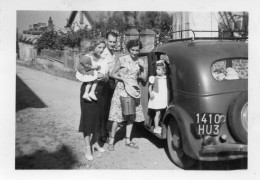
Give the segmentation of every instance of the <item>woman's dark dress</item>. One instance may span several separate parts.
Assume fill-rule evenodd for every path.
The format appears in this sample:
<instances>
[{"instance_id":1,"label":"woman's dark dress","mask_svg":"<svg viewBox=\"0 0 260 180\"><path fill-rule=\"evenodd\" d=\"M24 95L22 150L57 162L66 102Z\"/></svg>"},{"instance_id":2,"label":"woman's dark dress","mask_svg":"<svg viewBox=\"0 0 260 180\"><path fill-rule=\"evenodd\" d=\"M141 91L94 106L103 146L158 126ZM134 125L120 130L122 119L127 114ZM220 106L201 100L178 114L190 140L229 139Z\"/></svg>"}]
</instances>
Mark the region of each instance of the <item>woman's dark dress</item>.
<instances>
[{"instance_id":1,"label":"woman's dark dress","mask_svg":"<svg viewBox=\"0 0 260 180\"><path fill-rule=\"evenodd\" d=\"M99 133L101 129L104 125L105 119L105 112L106 114L105 107L105 102L107 99L107 94L106 90L107 88L107 83L99 81L95 91L96 98L97 96L97 101L94 101L90 102L82 98L83 94L84 94L86 85L88 83L83 83L81 87L80 94L81 117L79 128L79 132L82 132L86 134L86 135L90 135L92 133Z\"/></svg>"}]
</instances>

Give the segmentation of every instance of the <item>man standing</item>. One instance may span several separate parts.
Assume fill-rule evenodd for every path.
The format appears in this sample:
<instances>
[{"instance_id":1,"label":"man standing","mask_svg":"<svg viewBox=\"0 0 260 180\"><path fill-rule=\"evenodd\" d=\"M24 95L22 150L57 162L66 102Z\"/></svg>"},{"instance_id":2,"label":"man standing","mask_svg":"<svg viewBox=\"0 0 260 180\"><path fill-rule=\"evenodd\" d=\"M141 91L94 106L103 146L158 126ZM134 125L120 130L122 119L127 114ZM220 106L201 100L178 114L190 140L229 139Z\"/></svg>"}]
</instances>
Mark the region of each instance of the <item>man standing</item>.
<instances>
[{"instance_id":1,"label":"man standing","mask_svg":"<svg viewBox=\"0 0 260 180\"><path fill-rule=\"evenodd\" d=\"M107 43L106 47L101 55L101 57L102 57L107 61L109 70L109 74L111 73L115 63L115 56L114 52L117 41L117 39L118 35L114 32L111 32L111 31L106 34ZM101 135L100 133L101 141L105 143L108 137L108 129L111 129L109 124L107 124L108 120L109 113L111 101L115 87L116 84L115 83L114 79L110 78L109 79L107 90L108 95L107 96L107 100L105 106L106 110L105 117L104 127L101 127Z\"/></svg>"}]
</instances>

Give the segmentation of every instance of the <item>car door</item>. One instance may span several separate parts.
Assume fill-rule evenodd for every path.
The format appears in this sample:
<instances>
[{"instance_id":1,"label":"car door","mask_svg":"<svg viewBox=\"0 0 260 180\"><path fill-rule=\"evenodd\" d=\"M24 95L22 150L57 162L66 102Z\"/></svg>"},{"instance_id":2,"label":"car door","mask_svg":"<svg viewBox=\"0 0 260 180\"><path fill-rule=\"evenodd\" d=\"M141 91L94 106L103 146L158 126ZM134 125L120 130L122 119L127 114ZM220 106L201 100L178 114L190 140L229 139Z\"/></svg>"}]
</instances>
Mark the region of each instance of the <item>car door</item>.
<instances>
[{"instance_id":1,"label":"car door","mask_svg":"<svg viewBox=\"0 0 260 180\"><path fill-rule=\"evenodd\" d=\"M145 61L145 65L148 71L147 78L145 81L145 82L140 81L139 84L139 85L141 88L141 102L143 110L143 112L145 119L145 124L149 122L148 109L148 102L149 98L148 89L149 84L148 81L149 76L153 74L153 69L155 58L155 56L153 52L150 52L146 53L139 53L139 55L138 56Z\"/></svg>"}]
</instances>

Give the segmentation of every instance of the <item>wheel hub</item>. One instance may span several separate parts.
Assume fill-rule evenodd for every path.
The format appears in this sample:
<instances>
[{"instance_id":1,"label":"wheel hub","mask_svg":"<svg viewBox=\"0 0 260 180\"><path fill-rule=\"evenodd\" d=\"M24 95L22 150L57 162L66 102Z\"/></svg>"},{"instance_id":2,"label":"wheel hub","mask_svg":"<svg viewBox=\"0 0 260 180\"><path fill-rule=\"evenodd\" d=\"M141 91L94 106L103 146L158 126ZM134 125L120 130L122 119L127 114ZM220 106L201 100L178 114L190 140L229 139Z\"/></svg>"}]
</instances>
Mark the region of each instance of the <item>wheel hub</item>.
<instances>
[{"instance_id":1,"label":"wheel hub","mask_svg":"<svg viewBox=\"0 0 260 180\"><path fill-rule=\"evenodd\" d=\"M174 134L173 137L172 142L172 146L178 149L180 148L180 137L178 135Z\"/></svg>"},{"instance_id":2,"label":"wheel hub","mask_svg":"<svg viewBox=\"0 0 260 180\"><path fill-rule=\"evenodd\" d=\"M241 119L243 127L246 129L247 132L248 126L248 103L246 103L243 107L241 111Z\"/></svg>"}]
</instances>

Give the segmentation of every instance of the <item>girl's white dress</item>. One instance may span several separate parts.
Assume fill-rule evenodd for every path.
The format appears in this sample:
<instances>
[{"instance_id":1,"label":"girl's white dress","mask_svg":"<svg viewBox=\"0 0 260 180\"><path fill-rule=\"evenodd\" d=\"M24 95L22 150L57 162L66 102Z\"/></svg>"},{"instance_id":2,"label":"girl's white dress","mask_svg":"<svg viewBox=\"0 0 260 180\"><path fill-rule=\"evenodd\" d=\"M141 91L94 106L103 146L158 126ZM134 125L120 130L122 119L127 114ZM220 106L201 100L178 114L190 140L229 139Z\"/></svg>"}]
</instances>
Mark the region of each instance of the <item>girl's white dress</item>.
<instances>
[{"instance_id":1,"label":"girl's white dress","mask_svg":"<svg viewBox=\"0 0 260 180\"><path fill-rule=\"evenodd\" d=\"M150 109L165 109L167 107L168 103L168 95L167 84L167 80L166 76L157 76L155 77L158 78L157 84L158 82L158 92L152 91L154 94L154 99L149 98L148 107ZM154 83L152 82L151 82L149 83Z\"/></svg>"}]
</instances>

